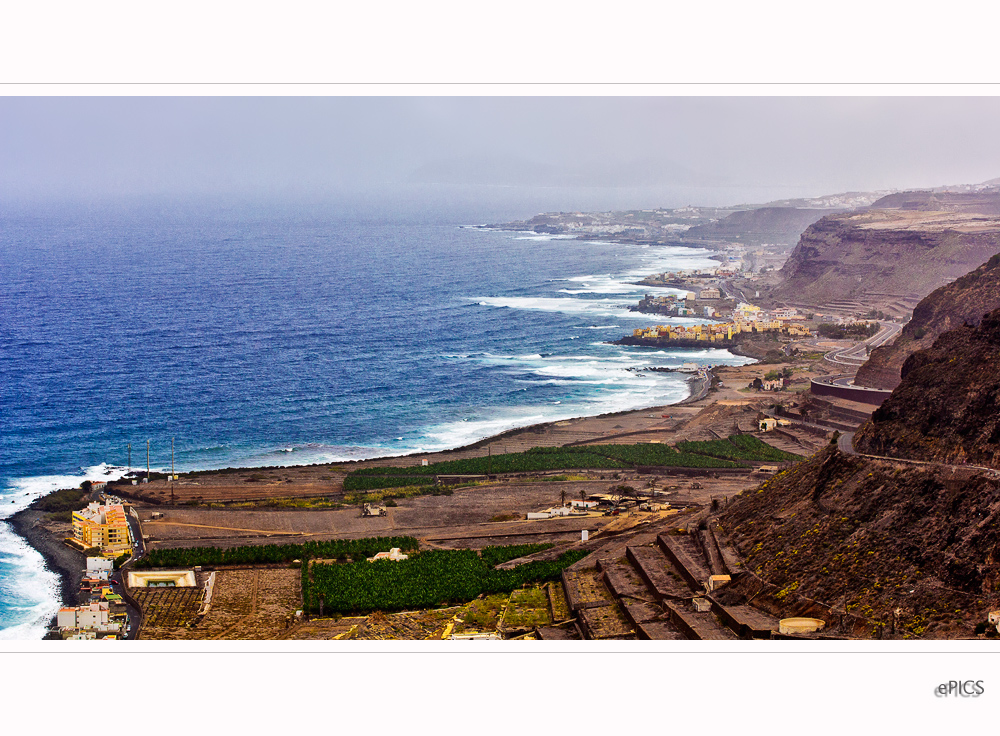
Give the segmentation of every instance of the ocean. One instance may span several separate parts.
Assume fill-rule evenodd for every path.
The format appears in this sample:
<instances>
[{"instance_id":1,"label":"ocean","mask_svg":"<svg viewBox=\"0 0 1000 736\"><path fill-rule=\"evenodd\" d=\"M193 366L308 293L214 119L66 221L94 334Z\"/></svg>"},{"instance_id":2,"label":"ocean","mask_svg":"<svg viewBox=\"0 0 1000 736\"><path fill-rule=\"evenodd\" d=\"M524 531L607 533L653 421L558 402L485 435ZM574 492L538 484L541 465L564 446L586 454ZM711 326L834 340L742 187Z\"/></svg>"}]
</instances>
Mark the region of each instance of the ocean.
<instances>
[{"instance_id":1,"label":"ocean","mask_svg":"<svg viewBox=\"0 0 1000 736\"><path fill-rule=\"evenodd\" d=\"M719 350L655 350L606 344L638 327L666 321L626 310L647 290L632 283L648 273L713 265L709 251L692 247L651 247L473 228L477 224L529 217L546 208L517 209L496 199L480 204L465 201L426 207L371 201L335 205L245 204L149 200L125 206L43 205L9 208L0 217L0 520L51 490L121 475L128 465L144 468L147 439L153 469L170 469L171 454L177 471L233 466L296 465L455 448L511 428L542 422L677 402L689 395L684 375L641 370L650 367L678 367L684 362L743 364L750 360ZM6 524L0 524L0 638L39 639L59 604L58 578Z\"/></svg>"}]
</instances>

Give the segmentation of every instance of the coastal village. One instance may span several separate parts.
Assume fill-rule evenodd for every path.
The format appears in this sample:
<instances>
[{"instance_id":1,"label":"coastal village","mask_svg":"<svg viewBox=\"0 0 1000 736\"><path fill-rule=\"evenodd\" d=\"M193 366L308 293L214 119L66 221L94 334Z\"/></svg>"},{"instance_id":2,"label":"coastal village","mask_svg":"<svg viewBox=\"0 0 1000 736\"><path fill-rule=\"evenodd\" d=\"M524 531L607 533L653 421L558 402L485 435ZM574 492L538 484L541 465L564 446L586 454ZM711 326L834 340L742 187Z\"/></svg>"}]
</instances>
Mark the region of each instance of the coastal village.
<instances>
[{"instance_id":1,"label":"coastal village","mask_svg":"<svg viewBox=\"0 0 1000 736\"><path fill-rule=\"evenodd\" d=\"M658 325L646 328L638 328L633 331L633 338L656 340L695 340L709 343L732 342L735 336L746 333L775 333L791 337L806 338L811 336L811 331L800 322L806 318L793 308L784 308L767 311L757 306L742 302L730 311L731 321L713 324L675 325ZM680 306L675 296L656 297L653 303L657 305L672 306L672 312L666 313L685 317L693 312L692 307ZM701 291L700 300L718 298L718 289ZM705 317L712 317L716 314L713 308L706 306ZM694 294L689 294L684 304L694 302Z\"/></svg>"},{"instance_id":2,"label":"coastal village","mask_svg":"<svg viewBox=\"0 0 1000 736\"><path fill-rule=\"evenodd\" d=\"M128 609L122 596L121 583L114 579L115 573L132 554L134 544L124 504L118 497L105 496L102 502L91 502L84 508L72 513L73 536L65 539L66 544L86 554L86 569L82 579L80 591L86 602L75 606L64 606L58 610L56 625L60 637L67 640L118 639L128 628ZM94 482L91 489L99 492L106 487L106 482Z\"/></svg>"}]
</instances>

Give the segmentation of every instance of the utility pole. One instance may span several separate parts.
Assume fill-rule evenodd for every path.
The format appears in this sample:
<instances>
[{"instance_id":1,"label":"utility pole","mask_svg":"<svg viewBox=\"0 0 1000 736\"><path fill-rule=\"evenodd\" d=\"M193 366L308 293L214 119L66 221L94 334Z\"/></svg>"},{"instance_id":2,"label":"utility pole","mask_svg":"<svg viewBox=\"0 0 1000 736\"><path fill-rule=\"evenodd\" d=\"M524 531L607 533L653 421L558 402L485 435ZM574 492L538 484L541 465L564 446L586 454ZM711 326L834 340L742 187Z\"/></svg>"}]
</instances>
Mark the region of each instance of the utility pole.
<instances>
[{"instance_id":1,"label":"utility pole","mask_svg":"<svg viewBox=\"0 0 1000 736\"><path fill-rule=\"evenodd\" d=\"M174 439L172 436L171 441L171 478L173 481L174 469Z\"/></svg>"},{"instance_id":2,"label":"utility pole","mask_svg":"<svg viewBox=\"0 0 1000 736\"><path fill-rule=\"evenodd\" d=\"M151 440L147 439L147 483L150 476L150 441Z\"/></svg>"},{"instance_id":3,"label":"utility pole","mask_svg":"<svg viewBox=\"0 0 1000 736\"><path fill-rule=\"evenodd\" d=\"M131 444L129 443L127 444L128 456L128 472L130 475L131 471Z\"/></svg>"}]
</instances>

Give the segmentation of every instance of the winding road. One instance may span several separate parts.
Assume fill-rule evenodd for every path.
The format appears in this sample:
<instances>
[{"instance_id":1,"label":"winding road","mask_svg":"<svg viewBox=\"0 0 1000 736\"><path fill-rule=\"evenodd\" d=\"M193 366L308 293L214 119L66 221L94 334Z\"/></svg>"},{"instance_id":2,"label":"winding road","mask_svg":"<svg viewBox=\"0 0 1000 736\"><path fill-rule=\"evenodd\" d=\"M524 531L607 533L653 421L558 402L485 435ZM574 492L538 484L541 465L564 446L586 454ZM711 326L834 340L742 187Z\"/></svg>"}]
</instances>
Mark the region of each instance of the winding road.
<instances>
[{"instance_id":1,"label":"winding road","mask_svg":"<svg viewBox=\"0 0 1000 736\"><path fill-rule=\"evenodd\" d=\"M824 355L825 360L832 363L854 367L858 367L866 361L870 350L884 345L895 338L904 326L894 322L879 322L880 328L879 332L867 339L851 346L834 350ZM810 341L815 347L817 341Z\"/></svg>"}]
</instances>

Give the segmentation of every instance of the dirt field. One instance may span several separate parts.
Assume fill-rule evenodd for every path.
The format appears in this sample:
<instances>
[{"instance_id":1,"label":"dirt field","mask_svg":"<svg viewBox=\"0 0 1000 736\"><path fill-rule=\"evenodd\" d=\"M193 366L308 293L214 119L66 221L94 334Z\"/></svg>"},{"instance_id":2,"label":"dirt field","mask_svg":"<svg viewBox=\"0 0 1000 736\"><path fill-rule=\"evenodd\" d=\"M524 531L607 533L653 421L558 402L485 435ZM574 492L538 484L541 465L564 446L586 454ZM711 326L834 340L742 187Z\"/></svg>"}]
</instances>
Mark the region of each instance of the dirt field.
<instances>
[{"instance_id":1,"label":"dirt field","mask_svg":"<svg viewBox=\"0 0 1000 736\"><path fill-rule=\"evenodd\" d=\"M393 535L416 536L428 546L469 547L537 541L570 541L586 528L592 533L608 522L607 517L567 518L527 522L523 515L586 495L602 493L623 482L676 507L711 504L759 484L765 478L757 472L725 473L666 470L657 475L639 475L634 471L581 471L575 475L581 480L554 482L512 477L497 483L457 489L450 495L400 498L384 517L361 517L357 508L239 508L198 505L138 506L150 547L224 546ZM668 419L658 409L573 420L508 433L477 448L431 456L432 460L486 453L488 444L497 452L520 450L543 444L658 441L671 444L684 440L710 440L756 429L758 414L780 401L795 406L798 394L746 392L745 387L752 379L779 365L718 368L721 386L700 401L687 405L662 408ZM225 494L239 477L264 479L243 485L289 498L316 493L317 489L333 493L338 471L326 466L199 476L196 485L175 484L175 488ZM808 456L828 442L823 434L811 434L794 427L761 436L779 449ZM794 377L804 385L816 372L811 363L798 366ZM418 462L420 457L375 461L366 464ZM155 509L163 518L149 519ZM154 482L145 491L158 492Z\"/></svg>"},{"instance_id":2,"label":"dirt field","mask_svg":"<svg viewBox=\"0 0 1000 736\"><path fill-rule=\"evenodd\" d=\"M294 622L294 611L301 607L300 569L296 568L229 569L217 571L210 610L201 618L196 617L197 606L186 605L184 617L178 614L177 604L165 610L170 598L191 598L193 594L200 599L201 591L195 588L182 588L132 591L143 607L144 619L139 639L210 639L257 640L277 639Z\"/></svg>"}]
</instances>

